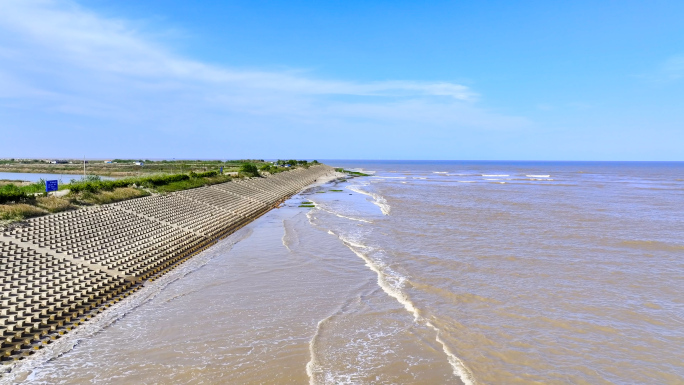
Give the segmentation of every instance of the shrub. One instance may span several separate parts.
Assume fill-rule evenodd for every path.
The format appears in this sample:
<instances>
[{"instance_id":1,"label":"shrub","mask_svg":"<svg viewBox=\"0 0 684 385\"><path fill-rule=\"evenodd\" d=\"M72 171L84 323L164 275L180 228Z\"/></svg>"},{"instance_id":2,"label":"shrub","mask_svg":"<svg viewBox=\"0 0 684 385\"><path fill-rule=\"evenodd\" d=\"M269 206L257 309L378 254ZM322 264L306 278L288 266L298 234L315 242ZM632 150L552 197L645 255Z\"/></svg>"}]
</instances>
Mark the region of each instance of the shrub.
<instances>
[{"instance_id":1,"label":"shrub","mask_svg":"<svg viewBox=\"0 0 684 385\"><path fill-rule=\"evenodd\" d=\"M259 177L260 175L257 166L251 163L243 163L240 168L239 173L245 176L250 177Z\"/></svg>"},{"instance_id":2,"label":"shrub","mask_svg":"<svg viewBox=\"0 0 684 385\"><path fill-rule=\"evenodd\" d=\"M219 174L219 172L214 170L215 171L208 171L201 173L196 173L197 177L211 177L218 176Z\"/></svg>"},{"instance_id":3,"label":"shrub","mask_svg":"<svg viewBox=\"0 0 684 385\"><path fill-rule=\"evenodd\" d=\"M149 193L143 190L127 187L114 189L113 191L102 191L97 194L93 194L92 192L83 192L78 198L79 201L92 204L104 204L116 202L130 199L149 195Z\"/></svg>"},{"instance_id":4,"label":"shrub","mask_svg":"<svg viewBox=\"0 0 684 385\"><path fill-rule=\"evenodd\" d=\"M70 185L70 191L75 193L86 192L92 193L104 190L105 191L113 191L114 189L127 187L135 184L139 184L148 187L162 186L170 183L188 180L192 177L188 175L182 174L175 174L171 175L161 175L139 178L129 178L107 181L100 181L78 182ZM216 175L217 171L211 171L206 173L194 174L198 177L204 176L204 174L209 174Z\"/></svg>"},{"instance_id":5,"label":"shrub","mask_svg":"<svg viewBox=\"0 0 684 385\"><path fill-rule=\"evenodd\" d=\"M8 184L0 188L0 204L11 202L17 202L29 199L30 197L20 188L12 184Z\"/></svg>"}]
</instances>

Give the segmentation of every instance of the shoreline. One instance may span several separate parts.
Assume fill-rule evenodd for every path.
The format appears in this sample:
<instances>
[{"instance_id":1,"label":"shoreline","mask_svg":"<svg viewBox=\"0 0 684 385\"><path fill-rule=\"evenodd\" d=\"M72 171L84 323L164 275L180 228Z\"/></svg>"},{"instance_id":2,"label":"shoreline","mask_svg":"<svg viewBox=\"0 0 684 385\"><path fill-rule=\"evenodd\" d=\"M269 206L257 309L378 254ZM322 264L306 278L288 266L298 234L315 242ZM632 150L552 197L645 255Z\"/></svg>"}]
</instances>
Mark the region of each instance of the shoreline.
<instances>
[{"instance_id":1,"label":"shoreline","mask_svg":"<svg viewBox=\"0 0 684 385\"><path fill-rule=\"evenodd\" d=\"M202 251L174 269L152 281L145 282L139 290L88 320L73 331L24 360L0 364L0 384L8 384L25 381L30 375L32 371L49 361L71 351L83 340L89 338L105 329L139 307L156 297L169 285L179 280L201 268L218 256L217 250L225 251L250 236L253 230L245 228L259 218L255 219ZM346 177L344 173L335 172L330 175L321 177L294 195L304 194L313 189ZM292 196L285 200L292 199Z\"/></svg>"},{"instance_id":2,"label":"shoreline","mask_svg":"<svg viewBox=\"0 0 684 385\"><path fill-rule=\"evenodd\" d=\"M105 326L116 320L111 311L134 301L122 301L126 299L145 297L147 286L154 281L169 282L178 278L166 278L169 272L181 266L186 266L219 242L233 238L243 227L296 194L345 176L335 172L325 165L313 170L281 174L280 178L269 177L258 180L227 182L225 186L219 185L183 191L178 194L171 194L173 198L163 198L156 204L179 203L205 210L212 208L215 215L223 214L222 218L233 218L232 222L222 222L222 228L211 229L211 222L204 223L204 227L176 221L175 217L162 219L152 211L132 213L130 208L84 209L76 212L100 211L144 222L154 222L167 230L175 225L176 239L181 234L198 241L199 235L206 235L204 241L191 243L189 248L177 242L175 248L181 247L180 253L164 263L157 263L141 269L131 269L122 272L120 277L125 286L120 291L89 308L81 306L78 314L56 323L64 314L54 314L49 318L43 318L43 328L33 330L40 333L29 340L14 337L15 349L3 344L4 356L19 359L29 356L42 357L50 351L68 351L81 339L87 336L87 325L104 322ZM70 246L59 243L54 249L52 259L57 259L66 264L77 264L82 270L94 262L85 260L85 256L75 257L72 250L67 250ZM31 248L30 242L14 234L4 233L0 239L5 247L10 242ZM22 362L35 360L5 361L2 369L5 375L9 375L24 366ZM141 198L119 203L135 205L147 198ZM57 214L27 222L43 221L61 215ZM35 245L30 254L47 250ZM107 265L101 261L109 270L113 267L118 271L122 271L122 266ZM208 197L216 197L215 201L201 201ZM233 202L233 206L221 201L227 199ZM195 222L203 220L201 212ZM112 253L123 252L124 248ZM177 197L183 193L189 196ZM66 334L69 338L59 338ZM26 249L20 252L27 255ZM16 314L16 319L23 314ZM119 314L125 314L129 309Z\"/></svg>"}]
</instances>

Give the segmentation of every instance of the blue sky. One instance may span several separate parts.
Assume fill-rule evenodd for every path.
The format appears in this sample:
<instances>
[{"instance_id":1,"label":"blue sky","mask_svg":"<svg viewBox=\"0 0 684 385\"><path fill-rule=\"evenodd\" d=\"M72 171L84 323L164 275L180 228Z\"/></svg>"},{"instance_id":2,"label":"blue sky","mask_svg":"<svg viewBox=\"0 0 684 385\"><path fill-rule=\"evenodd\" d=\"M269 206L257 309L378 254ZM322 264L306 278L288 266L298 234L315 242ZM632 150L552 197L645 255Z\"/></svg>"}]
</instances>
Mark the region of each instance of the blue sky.
<instances>
[{"instance_id":1,"label":"blue sky","mask_svg":"<svg viewBox=\"0 0 684 385\"><path fill-rule=\"evenodd\" d=\"M0 157L287 158L356 159L669 160L684 159L684 1L467 2L443 1L206 1L0 0Z\"/></svg>"}]
</instances>

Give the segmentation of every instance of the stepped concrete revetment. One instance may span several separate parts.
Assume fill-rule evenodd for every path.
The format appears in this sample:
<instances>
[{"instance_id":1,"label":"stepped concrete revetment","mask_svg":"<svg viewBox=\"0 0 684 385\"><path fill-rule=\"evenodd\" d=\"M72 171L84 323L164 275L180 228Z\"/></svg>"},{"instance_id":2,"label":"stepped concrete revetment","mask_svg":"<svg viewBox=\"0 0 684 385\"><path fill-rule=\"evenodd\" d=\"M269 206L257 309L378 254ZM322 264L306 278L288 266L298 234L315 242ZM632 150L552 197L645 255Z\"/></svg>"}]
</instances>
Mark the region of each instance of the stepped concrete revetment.
<instances>
[{"instance_id":1,"label":"stepped concrete revetment","mask_svg":"<svg viewBox=\"0 0 684 385\"><path fill-rule=\"evenodd\" d=\"M140 288L144 281L156 278L279 204L319 178L335 173L331 167L319 165L304 169L297 169L267 177L235 181L163 195L152 196L30 219L19 226L0 234L0 331L1 337L0 360L15 360L27 356L50 343L79 324Z\"/></svg>"}]
</instances>

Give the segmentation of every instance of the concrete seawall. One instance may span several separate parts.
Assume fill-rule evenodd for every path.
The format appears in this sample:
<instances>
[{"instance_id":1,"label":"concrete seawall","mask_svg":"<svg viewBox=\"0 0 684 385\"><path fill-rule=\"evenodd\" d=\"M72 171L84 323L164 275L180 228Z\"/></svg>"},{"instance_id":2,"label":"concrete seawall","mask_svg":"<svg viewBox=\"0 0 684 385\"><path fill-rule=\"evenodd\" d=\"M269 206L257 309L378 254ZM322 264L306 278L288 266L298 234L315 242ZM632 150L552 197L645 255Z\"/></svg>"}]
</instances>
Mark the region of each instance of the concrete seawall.
<instances>
[{"instance_id":1,"label":"concrete seawall","mask_svg":"<svg viewBox=\"0 0 684 385\"><path fill-rule=\"evenodd\" d=\"M258 217L321 177L335 173L331 167L320 165L281 173L265 178L241 180L162 195L152 196L90 208L81 209L28 220L22 225L0 234L0 328L1 337L0 360L19 360L47 345L94 315L139 289L144 281L154 279Z\"/></svg>"}]
</instances>

